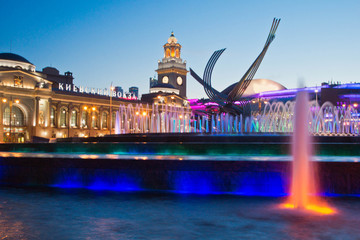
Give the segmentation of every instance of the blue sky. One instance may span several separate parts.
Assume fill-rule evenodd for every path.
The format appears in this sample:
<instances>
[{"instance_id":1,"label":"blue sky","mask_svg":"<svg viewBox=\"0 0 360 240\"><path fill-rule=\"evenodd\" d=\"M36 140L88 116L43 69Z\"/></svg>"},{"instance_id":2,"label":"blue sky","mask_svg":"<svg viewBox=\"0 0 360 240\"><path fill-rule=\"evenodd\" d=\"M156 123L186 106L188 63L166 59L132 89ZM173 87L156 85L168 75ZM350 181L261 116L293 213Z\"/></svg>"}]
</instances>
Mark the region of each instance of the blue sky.
<instances>
[{"instance_id":1,"label":"blue sky","mask_svg":"<svg viewBox=\"0 0 360 240\"><path fill-rule=\"evenodd\" d=\"M173 30L182 48L182 58L187 61L187 68L192 67L201 77L207 62L213 51L226 47L227 49L218 61L213 73L213 86L220 91L239 80L260 52L264 44L273 19L277 17L282 19L274 40L257 73L254 78L267 78L278 82L289 88L297 87L298 81L303 80L307 86L319 85L324 81L360 82L358 71L360 67L360 1L186 1L58 1L8 1L0 0L0 25L2 33L0 40L0 52L9 52L11 47L12 52L21 55L36 65L38 71L49 65L55 67L62 73L72 71L77 85L99 88L109 87L111 83L127 89L131 86L138 86L141 93L147 93L149 89L148 78L155 75L158 60L163 57L163 45ZM206 97L201 86L188 73L188 98Z\"/></svg>"}]
</instances>

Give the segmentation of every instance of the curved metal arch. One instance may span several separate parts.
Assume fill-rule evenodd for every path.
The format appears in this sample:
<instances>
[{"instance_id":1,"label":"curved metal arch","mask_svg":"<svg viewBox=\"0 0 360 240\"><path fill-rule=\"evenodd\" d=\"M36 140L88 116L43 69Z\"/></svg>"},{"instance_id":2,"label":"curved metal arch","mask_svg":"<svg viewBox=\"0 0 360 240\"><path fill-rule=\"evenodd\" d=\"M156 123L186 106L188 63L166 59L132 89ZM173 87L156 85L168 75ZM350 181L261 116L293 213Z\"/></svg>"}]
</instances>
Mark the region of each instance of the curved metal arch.
<instances>
[{"instance_id":1,"label":"curved metal arch","mask_svg":"<svg viewBox=\"0 0 360 240\"><path fill-rule=\"evenodd\" d=\"M211 77L213 69L217 61L221 55L225 50L226 48L215 51L210 58L204 70L203 79L201 79L190 67L190 74L203 86L206 93L210 100L216 102L224 108L229 109L228 111L242 111L241 107L234 105L234 102L240 99L252 80L260 65L271 43L275 37L275 33L277 29L281 19L274 18L268 37L266 41L263 49L250 67L228 95L222 93L213 88L211 84Z\"/></svg>"},{"instance_id":2,"label":"curved metal arch","mask_svg":"<svg viewBox=\"0 0 360 240\"><path fill-rule=\"evenodd\" d=\"M204 87L205 91L211 100L215 101L219 101L219 100L223 101L225 100L227 96L224 94L219 93L218 91L214 91L211 84L211 78L214 66L221 55L226 49L224 48L225 49L221 49L214 52L207 64L204 71L203 79L205 83Z\"/></svg>"},{"instance_id":3,"label":"curved metal arch","mask_svg":"<svg viewBox=\"0 0 360 240\"><path fill-rule=\"evenodd\" d=\"M229 94L227 100L228 102L232 102L238 100L242 96L246 89L249 85L261 63L271 43L274 39L275 37L275 33L277 29L281 19L278 19L274 18L273 21L268 37L266 41L263 49L259 55L244 75Z\"/></svg>"},{"instance_id":4,"label":"curved metal arch","mask_svg":"<svg viewBox=\"0 0 360 240\"><path fill-rule=\"evenodd\" d=\"M190 73L205 89L206 82L205 84L204 80L200 77L190 68ZM226 96L226 95L219 92L216 89L212 88L211 87L211 91L215 92L218 95Z\"/></svg>"}]
</instances>

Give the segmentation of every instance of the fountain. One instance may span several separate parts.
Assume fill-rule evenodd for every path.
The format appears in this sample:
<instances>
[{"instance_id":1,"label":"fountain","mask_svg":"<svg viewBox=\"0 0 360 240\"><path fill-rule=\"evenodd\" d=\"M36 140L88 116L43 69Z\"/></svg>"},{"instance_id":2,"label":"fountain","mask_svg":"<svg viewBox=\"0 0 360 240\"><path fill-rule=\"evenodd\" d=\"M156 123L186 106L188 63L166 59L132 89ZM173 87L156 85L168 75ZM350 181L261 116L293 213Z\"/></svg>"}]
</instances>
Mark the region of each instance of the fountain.
<instances>
[{"instance_id":1,"label":"fountain","mask_svg":"<svg viewBox=\"0 0 360 240\"><path fill-rule=\"evenodd\" d=\"M294 110L294 125L292 151L293 158L292 169L292 179L291 194L289 203L284 204L284 208L291 208L303 210L309 210L324 214L330 214L334 213L334 210L326 206L327 205L314 194L318 194L317 187L317 183L315 180L316 173L315 172L314 164L311 160L312 151L311 150L311 140L309 134L308 111L309 113L308 100L308 94L306 91L302 91L297 94Z\"/></svg>"},{"instance_id":2,"label":"fountain","mask_svg":"<svg viewBox=\"0 0 360 240\"><path fill-rule=\"evenodd\" d=\"M57 139L57 144L0 144L0 184L41 185L63 187L73 186L82 188L111 189L117 191L132 189L147 190L176 191L237 194L246 195L259 195L284 196L289 194L291 165L291 135L293 128L295 102L275 103L266 104L261 114L255 112L252 116L234 115L220 113L210 116L193 114L189 107L179 107L160 104L147 105L137 104L121 105L116 114L115 135L100 137ZM360 194L359 160L360 160L358 129L356 110L352 108L340 109L327 103L320 107L311 102L310 106L302 104L304 114L295 114L301 116L303 125L300 129L301 134L307 132L315 136L317 146L316 159L322 184L319 188L322 194ZM293 184L305 186L305 190L293 194L297 200L290 200L289 205L304 209L313 208L316 204L308 198L308 193L320 192L310 189L307 179ZM302 178L309 175L308 168L309 160L297 162L294 173ZM307 145L295 143L294 151L298 155L304 155L299 159L306 159ZM27 163L31 163L33 175L29 176ZM295 133L295 136L302 136L302 142L306 142L306 136ZM335 134L338 136L326 137L322 134ZM333 160L329 160L329 156L340 156Z\"/></svg>"},{"instance_id":3,"label":"fountain","mask_svg":"<svg viewBox=\"0 0 360 240\"><path fill-rule=\"evenodd\" d=\"M245 117L241 114L235 116L228 113L215 114L211 116L204 115L195 115L189 107L179 107L168 105L153 104L152 106L139 104L133 105L120 105L119 109L116 113L115 134L154 133L194 133L217 134L269 133L282 133L289 134L293 132L294 112L295 102L289 101L285 103L281 102L267 103L261 112L253 112L253 114ZM360 118L356 108L352 106L335 106L329 102L325 102L321 107L315 101L311 101L309 107L307 117L310 134L314 135L341 136L355 136L359 135Z\"/></svg>"}]
</instances>

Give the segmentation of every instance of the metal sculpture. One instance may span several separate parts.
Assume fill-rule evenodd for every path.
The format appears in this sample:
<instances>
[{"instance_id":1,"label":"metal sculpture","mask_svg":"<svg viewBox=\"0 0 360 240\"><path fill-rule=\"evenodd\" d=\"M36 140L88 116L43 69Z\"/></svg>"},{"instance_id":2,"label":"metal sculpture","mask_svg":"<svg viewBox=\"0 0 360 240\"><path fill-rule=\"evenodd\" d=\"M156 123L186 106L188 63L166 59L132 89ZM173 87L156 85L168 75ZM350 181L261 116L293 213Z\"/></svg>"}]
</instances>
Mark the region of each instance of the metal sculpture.
<instances>
[{"instance_id":1,"label":"metal sculpture","mask_svg":"<svg viewBox=\"0 0 360 240\"><path fill-rule=\"evenodd\" d=\"M241 107L234 104L234 102L240 100L245 91L249 85L261 63L271 43L275 37L275 33L277 29L281 19L274 18L269 34L263 49L259 55L244 75L228 94L223 93L218 91L212 87L211 82L211 77L214 66L217 61L221 55L225 50L225 48L214 52L208 62L205 68L202 80L190 67L190 73L199 83L203 85L205 92L211 101L213 101L219 104L225 112L234 112L238 113L243 111Z\"/></svg>"}]
</instances>

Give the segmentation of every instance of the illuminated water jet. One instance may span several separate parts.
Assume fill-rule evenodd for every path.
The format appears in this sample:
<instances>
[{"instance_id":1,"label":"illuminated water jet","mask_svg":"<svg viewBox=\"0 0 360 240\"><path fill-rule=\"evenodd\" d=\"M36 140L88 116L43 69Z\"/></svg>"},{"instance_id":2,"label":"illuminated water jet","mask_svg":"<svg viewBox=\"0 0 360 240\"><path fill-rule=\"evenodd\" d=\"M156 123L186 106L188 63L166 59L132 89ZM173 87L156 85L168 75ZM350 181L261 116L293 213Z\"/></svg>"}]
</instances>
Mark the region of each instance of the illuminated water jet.
<instances>
[{"instance_id":1,"label":"illuminated water jet","mask_svg":"<svg viewBox=\"0 0 360 240\"><path fill-rule=\"evenodd\" d=\"M314 195L318 192L317 183L315 179L315 172L314 165L311 161L311 141L309 133L309 128L308 119L309 111L308 94L305 90L297 94L294 110L294 125L292 151L293 155L292 176L292 181L290 202L282 205L283 208L290 208L310 211L322 214L331 214L335 212L334 210L326 206L326 205L320 198Z\"/></svg>"}]
</instances>

